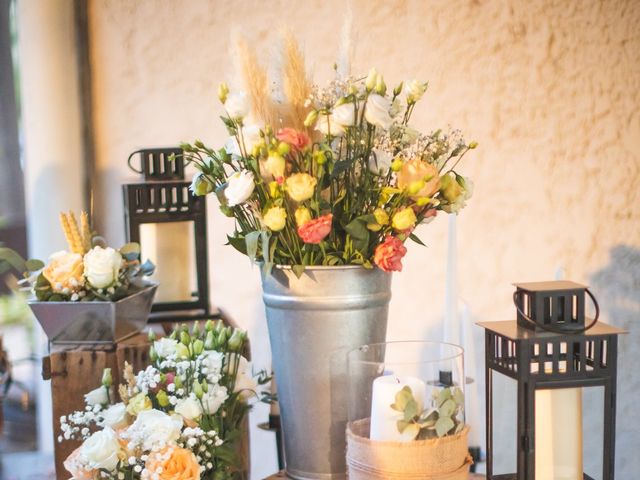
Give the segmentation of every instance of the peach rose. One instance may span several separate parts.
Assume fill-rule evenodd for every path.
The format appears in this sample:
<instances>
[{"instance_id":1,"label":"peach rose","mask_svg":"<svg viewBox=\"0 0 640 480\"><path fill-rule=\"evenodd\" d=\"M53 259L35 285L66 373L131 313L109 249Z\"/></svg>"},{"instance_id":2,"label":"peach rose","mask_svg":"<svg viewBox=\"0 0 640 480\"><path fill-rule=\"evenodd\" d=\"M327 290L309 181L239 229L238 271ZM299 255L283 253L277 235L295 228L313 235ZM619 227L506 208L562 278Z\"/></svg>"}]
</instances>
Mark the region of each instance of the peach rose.
<instances>
[{"instance_id":1,"label":"peach rose","mask_svg":"<svg viewBox=\"0 0 640 480\"><path fill-rule=\"evenodd\" d=\"M65 290L72 291L78 290L84 282L83 278L84 268L82 255L75 253L70 253L65 251L61 251L51 256L51 261L43 270L43 275L49 282L54 292L61 292Z\"/></svg>"},{"instance_id":2,"label":"peach rose","mask_svg":"<svg viewBox=\"0 0 640 480\"><path fill-rule=\"evenodd\" d=\"M413 159L405 162L397 176L397 185L399 189L404 189L416 184L415 182L424 182L424 186L415 193L411 195L411 198L430 197L438 191L440 187L440 180L437 168L433 165L418 159Z\"/></svg>"},{"instance_id":3,"label":"peach rose","mask_svg":"<svg viewBox=\"0 0 640 480\"><path fill-rule=\"evenodd\" d=\"M183 448L173 447L168 447L161 451L152 453L147 460L145 466L150 478L157 478L160 480L200 480L201 468L195 456L192 451ZM159 475L155 477L154 474Z\"/></svg>"},{"instance_id":4,"label":"peach rose","mask_svg":"<svg viewBox=\"0 0 640 480\"><path fill-rule=\"evenodd\" d=\"M276 137L278 140L286 143L298 150L302 150L307 147L310 143L310 138L306 133L298 131L292 128L282 128L277 132Z\"/></svg>"},{"instance_id":5,"label":"peach rose","mask_svg":"<svg viewBox=\"0 0 640 480\"><path fill-rule=\"evenodd\" d=\"M401 261L407 251L401 240L396 237L391 236L387 236L383 242L377 246L374 255L374 263L385 272L398 271L402 271L402 265Z\"/></svg>"},{"instance_id":6,"label":"peach rose","mask_svg":"<svg viewBox=\"0 0 640 480\"><path fill-rule=\"evenodd\" d=\"M327 214L316 219L308 221L298 228L298 234L305 243L314 244L318 244L330 233L332 224L332 214Z\"/></svg>"},{"instance_id":7,"label":"peach rose","mask_svg":"<svg viewBox=\"0 0 640 480\"><path fill-rule=\"evenodd\" d=\"M63 466L71 475L74 480L91 480L97 477L98 471L90 469L82 462L80 447L78 447L65 459Z\"/></svg>"}]
</instances>

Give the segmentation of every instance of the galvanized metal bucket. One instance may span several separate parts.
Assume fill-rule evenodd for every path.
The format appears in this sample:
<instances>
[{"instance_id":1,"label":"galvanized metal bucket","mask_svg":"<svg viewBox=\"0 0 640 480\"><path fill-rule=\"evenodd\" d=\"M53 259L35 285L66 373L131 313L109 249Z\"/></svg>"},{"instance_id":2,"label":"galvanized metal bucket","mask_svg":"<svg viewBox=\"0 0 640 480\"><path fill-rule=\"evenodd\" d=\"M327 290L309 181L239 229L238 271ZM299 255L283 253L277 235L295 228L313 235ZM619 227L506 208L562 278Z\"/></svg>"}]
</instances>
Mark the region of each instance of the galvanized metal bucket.
<instances>
[{"instance_id":1,"label":"galvanized metal bucket","mask_svg":"<svg viewBox=\"0 0 640 480\"><path fill-rule=\"evenodd\" d=\"M388 307L391 296L391 274L377 269L367 269L357 266L336 267L308 267L299 279L289 267L275 267L270 276L263 276L263 294L269 330L274 370L278 392L285 448L286 473L290 478L302 480L346 479L345 453L346 449L345 430L348 415L347 410L348 376L346 353L364 344L384 342L386 338Z\"/></svg>"}]
</instances>

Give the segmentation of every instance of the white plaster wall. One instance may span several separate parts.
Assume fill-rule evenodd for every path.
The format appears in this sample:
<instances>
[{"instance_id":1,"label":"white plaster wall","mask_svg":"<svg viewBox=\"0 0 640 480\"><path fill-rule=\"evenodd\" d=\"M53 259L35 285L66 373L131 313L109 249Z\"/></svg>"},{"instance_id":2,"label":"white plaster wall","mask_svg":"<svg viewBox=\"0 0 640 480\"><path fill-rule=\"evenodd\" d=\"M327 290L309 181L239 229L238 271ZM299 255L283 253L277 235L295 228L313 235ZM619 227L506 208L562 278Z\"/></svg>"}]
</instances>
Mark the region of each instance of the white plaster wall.
<instances>
[{"instance_id":1,"label":"white plaster wall","mask_svg":"<svg viewBox=\"0 0 640 480\"><path fill-rule=\"evenodd\" d=\"M640 314L640 190L640 3L632 0L585 1L517 0L393 1L354 1L354 14L357 37L355 71L364 72L374 65L386 75L389 84L408 77L428 78L431 88L413 120L423 130L454 125L481 143L462 168L476 183L475 198L458 219L460 291L474 321L512 318L511 282L552 278L561 266L569 279L592 284L608 321L633 330L622 342L619 405L618 476L627 479L640 470L637 395L640 391L640 375L633 369L640 357L634 346L640 339L640 329L633 323ZM136 178L126 169L126 156L138 147L170 145L197 138L218 146L225 139L214 88L220 80L233 80L228 40L233 29L243 33L266 58L281 25L296 29L307 54L308 62L317 79L327 79L335 59L345 2L336 0L315 1L95 0L91 3L92 60L99 187L96 206L102 231L115 243L124 239L120 183ZM419 232L430 247L412 246L394 283L390 328L390 339L439 339L444 296L447 221L441 218ZM213 198L210 202L210 265L212 298L250 332L256 363L268 367L269 351L258 274L240 254L223 245L233 224L218 212ZM275 471L275 455L270 434L253 432L253 479ZM481 373L482 334L475 328L475 361ZM265 409L259 409L251 416L254 424L267 418ZM482 426L482 417L471 421Z\"/></svg>"}]
</instances>

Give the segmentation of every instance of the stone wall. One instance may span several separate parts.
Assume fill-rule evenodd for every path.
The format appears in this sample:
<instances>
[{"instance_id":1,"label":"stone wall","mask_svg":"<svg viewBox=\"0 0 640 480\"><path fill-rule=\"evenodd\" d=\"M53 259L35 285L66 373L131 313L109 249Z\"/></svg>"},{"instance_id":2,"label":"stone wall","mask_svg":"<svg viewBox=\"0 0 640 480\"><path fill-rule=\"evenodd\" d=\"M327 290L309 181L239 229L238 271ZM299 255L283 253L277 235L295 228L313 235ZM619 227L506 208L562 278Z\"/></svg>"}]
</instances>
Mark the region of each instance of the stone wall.
<instances>
[{"instance_id":1,"label":"stone wall","mask_svg":"<svg viewBox=\"0 0 640 480\"><path fill-rule=\"evenodd\" d=\"M412 76L430 80L430 88L413 121L423 130L455 125L481 144L461 169L475 180L475 197L458 218L459 290L469 312L466 322L512 318L511 282L553 278L561 268L567 278L591 284L602 301L606 321L634 330L622 340L619 406L618 478L631 478L640 468L637 402L633 395L640 392L640 376L634 366L639 360L640 329L631 325L640 313L640 45L640 3L632 0L585 1L517 0L393 1L353 1L356 42L354 72L365 72L373 65L383 72L390 84ZM124 238L120 183L136 178L126 167L127 154L139 147L172 145L197 138L219 146L225 138L214 88L220 80L234 80L228 48L233 30L246 36L266 61L282 25L293 28L304 46L310 68L318 80L328 79L336 56L345 9L345 1L258 1L96 0L91 3L90 19L97 154L100 186L95 201L102 229L114 243ZM446 261L447 222L440 218L417 232L430 247L412 246L394 283L390 330L391 339L441 339ZM258 275L245 258L223 245L233 223L218 212L213 197L210 202L210 265L212 298L250 332L257 365L268 367L269 349ZM254 431L253 479L275 470L275 456L270 435ZM481 331L473 326L475 353L469 363L482 373ZM267 418L260 408L253 415L253 424ZM479 415L469 420L481 429L484 421Z\"/></svg>"}]
</instances>

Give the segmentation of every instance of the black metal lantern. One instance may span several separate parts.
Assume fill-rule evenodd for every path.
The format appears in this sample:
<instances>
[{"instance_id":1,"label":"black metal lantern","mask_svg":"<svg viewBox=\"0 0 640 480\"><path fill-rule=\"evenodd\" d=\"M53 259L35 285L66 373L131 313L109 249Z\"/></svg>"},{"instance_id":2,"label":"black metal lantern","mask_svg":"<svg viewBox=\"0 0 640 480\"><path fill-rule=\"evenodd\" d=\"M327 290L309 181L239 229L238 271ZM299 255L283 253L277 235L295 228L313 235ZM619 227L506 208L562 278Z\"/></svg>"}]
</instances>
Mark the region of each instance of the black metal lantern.
<instances>
[{"instance_id":1,"label":"black metal lantern","mask_svg":"<svg viewBox=\"0 0 640 480\"><path fill-rule=\"evenodd\" d=\"M174 322L210 318L218 314L210 312L209 297L206 207L206 197L192 195L189 190L190 182L184 180L184 161L181 156L183 152L178 148L156 148L138 150L130 155L128 162L131 169L143 175L144 182L123 185L127 241L140 243L142 256L156 262L156 271L163 279L156 278L160 285L149 321ZM140 165L137 169L131 162L136 158L140 158ZM150 234L144 235L149 228L154 229ZM158 251L153 254L156 247Z\"/></svg>"},{"instance_id":2,"label":"black metal lantern","mask_svg":"<svg viewBox=\"0 0 640 480\"><path fill-rule=\"evenodd\" d=\"M604 395L603 419L602 440L602 480L614 480L616 400L617 336L625 331L598 322L599 311L596 300L585 286L569 281L544 282L516 284L514 296L517 312L517 321L485 322L479 324L485 331L486 425L487 457L487 480L553 480L563 478L592 480L582 466L582 423L576 445L554 438L554 432L535 427L548 412L543 407L555 408L553 403L543 404L541 393L556 394L584 387L603 387ZM517 381L517 424L515 472L496 472L494 464L500 452L494 448L494 372ZM574 473L569 465L561 475L548 472L555 467L542 457L542 451L546 449L570 451L574 447L579 450ZM587 323L585 319L585 294L592 298L596 311L595 318ZM576 413L572 406L555 403L556 408L571 415ZM582 422L581 407L582 390L577 390L580 394L577 414ZM561 402L562 396L550 397Z\"/></svg>"}]
</instances>

